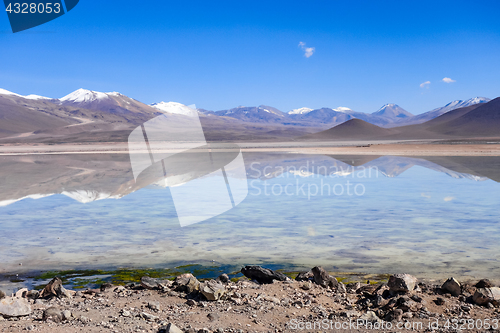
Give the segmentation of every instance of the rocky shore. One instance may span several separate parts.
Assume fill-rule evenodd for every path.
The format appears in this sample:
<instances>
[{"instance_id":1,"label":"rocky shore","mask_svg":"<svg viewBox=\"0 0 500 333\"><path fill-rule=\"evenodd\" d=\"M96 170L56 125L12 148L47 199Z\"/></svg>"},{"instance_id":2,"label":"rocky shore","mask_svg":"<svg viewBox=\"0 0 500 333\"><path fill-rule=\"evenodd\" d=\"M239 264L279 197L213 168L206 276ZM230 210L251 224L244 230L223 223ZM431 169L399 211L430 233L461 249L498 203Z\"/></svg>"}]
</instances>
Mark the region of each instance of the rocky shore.
<instances>
[{"instance_id":1,"label":"rocky shore","mask_svg":"<svg viewBox=\"0 0 500 333\"><path fill-rule=\"evenodd\" d=\"M408 274L391 275L388 281L373 283L369 281L344 284L320 267L314 267L310 271L300 273L293 280L281 273L257 266L246 266L241 271L245 277L234 282L225 273L214 280L200 281L192 274L183 274L172 280L155 279L145 276L141 278L141 283L130 283L124 286L104 284L98 289L90 289L79 291L66 290L59 278L54 278L42 291L22 289L9 297L0 291L0 332L131 332L179 333L242 332L399 332L410 331L433 332L489 332L500 331L500 289L487 280L462 283L453 278L438 284L423 282Z\"/></svg>"}]
</instances>

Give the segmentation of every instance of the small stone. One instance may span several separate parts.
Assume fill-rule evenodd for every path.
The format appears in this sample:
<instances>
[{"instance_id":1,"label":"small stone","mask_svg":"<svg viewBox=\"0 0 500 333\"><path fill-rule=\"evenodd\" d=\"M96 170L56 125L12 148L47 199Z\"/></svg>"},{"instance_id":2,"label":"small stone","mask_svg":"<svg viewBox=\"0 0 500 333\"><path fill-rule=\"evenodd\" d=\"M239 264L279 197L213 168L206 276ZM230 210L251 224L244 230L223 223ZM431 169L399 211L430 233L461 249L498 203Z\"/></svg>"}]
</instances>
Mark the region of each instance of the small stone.
<instances>
[{"instance_id":1,"label":"small stone","mask_svg":"<svg viewBox=\"0 0 500 333\"><path fill-rule=\"evenodd\" d=\"M124 309L121 311L121 315L124 317L130 317L131 315L132 314L128 311Z\"/></svg>"},{"instance_id":2,"label":"small stone","mask_svg":"<svg viewBox=\"0 0 500 333\"><path fill-rule=\"evenodd\" d=\"M141 278L141 286L149 290L159 289L159 281L156 279L152 278L148 276L144 276L142 277Z\"/></svg>"},{"instance_id":3,"label":"small stone","mask_svg":"<svg viewBox=\"0 0 500 333\"><path fill-rule=\"evenodd\" d=\"M42 318L44 321L51 320L54 322L59 323L63 320L63 315L61 311L61 310L56 307L50 307L43 312Z\"/></svg>"},{"instance_id":4,"label":"small stone","mask_svg":"<svg viewBox=\"0 0 500 333\"><path fill-rule=\"evenodd\" d=\"M174 286L176 286L176 290L180 291L184 291L190 293L195 292L193 291L198 291L200 287L200 283L192 274L188 273L187 273L176 277L175 281L174 282Z\"/></svg>"},{"instance_id":5,"label":"small stone","mask_svg":"<svg viewBox=\"0 0 500 333\"><path fill-rule=\"evenodd\" d=\"M500 301L500 288L496 287L492 287L490 288L483 288L477 289L473 296L473 300L476 304L481 305L486 305L490 303L491 303L496 306L499 305Z\"/></svg>"},{"instance_id":6,"label":"small stone","mask_svg":"<svg viewBox=\"0 0 500 333\"><path fill-rule=\"evenodd\" d=\"M493 286L490 280L486 279L482 279L474 286L479 289L480 288L491 288Z\"/></svg>"},{"instance_id":7,"label":"small stone","mask_svg":"<svg viewBox=\"0 0 500 333\"><path fill-rule=\"evenodd\" d=\"M312 270L314 277L314 282L319 285L325 288L336 288L338 285L338 281L332 276L328 274L328 272L321 267L317 266L312 269Z\"/></svg>"},{"instance_id":8,"label":"small stone","mask_svg":"<svg viewBox=\"0 0 500 333\"><path fill-rule=\"evenodd\" d=\"M391 311L386 315L386 321L396 321L398 322L402 320L403 310L399 309L395 309Z\"/></svg>"},{"instance_id":9,"label":"small stone","mask_svg":"<svg viewBox=\"0 0 500 333\"><path fill-rule=\"evenodd\" d=\"M27 293L26 297L32 299L36 299L38 298L40 293L38 293L40 292L36 290L32 290Z\"/></svg>"},{"instance_id":10,"label":"small stone","mask_svg":"<svg viewBox=\"0 0 500 333\"><path fill-rule=\"evenodd\" d=\"M359 282L355 282L347 284L346 288L349 293L356 293L357 290L361 288L361 283Z\"/></svg>"},{"instance_id":11,"label":"small stone","mask_svg":"<svg viewBox=\"0 0 500 333\"><path fill-rule=\"evenodd\" d=\"M339 293L343 294L347 293L347 291L346 287L343 282L338 282L337 289L337 293Z\"/></svg>"},{"instance_id":12,"label":"small stone","mask_svg":"<svg viewBox=\"0 0 500 333\"><path fill-rule=\"evenodd\" d=\"M14 294L14 297L19 298L23 298L27 297L28 290L27 288L23 288L19 290Z\"/></svg>"},{"instance_id":13,"label":"small stone","mask_svg":"<svg viewBox=\"0 0 500 333\"><path fill-rule=\"evenodd\" d=\"M466 312L470 312L471 311L471 307L466 305L462 305L461 307L462 311Z\"/></svg>"},{"instance_id":14,"label":"small stone","mask_svg":"<svg viewBox=\"0 0 500 333\"><path fill-rule=\"evenodd\" d=\"M158 333L183 333L183 331L172 323L170 323L166 326L162 327L158 330Z\"/></svg>"},{"instance_id":15,"label":"small stone","mask_svg":"<svg viewBox=\"0 0 500 333\"><path fill-rule=\"evenodd\" d=\"M146 320L150 321L154 321L158 320L158 317L151 314L145 312L141 312L140 315L140 317Z\"/></svg>"},{"instance_id":16,"label":"small stone","mask_svg":"<svg viewBox=\"0 0 500 333\"><path fill-rule=\"evenodd\" d=\"M69 310L65 310L63 311L62 312L62 319L66 321L69 321L71 319L72 315L72 314Z\"/></svg>"},{"instance_id":17,"label":"small stone","mask_svg":"<svg viewBox=\"0 0 500 333\"><path fill-rule=\"evenodd\" d=\"M207 316L210 321L215 321L219 319L220 317L220 315L219 314L215 312L212 312L207 315Z\"/></svg>"},{"instance_id":18,"label":"small stone","mask_svg":"<svg viewBox=\"0 0 500 333\"><path fill-rule=\"evenodd\" d=\"M374 323L375 322L379 322L380 320L380 319L376 314L376 313L372 311L369 311L367 312L358 319L360 319L366 322Z\"/></svg>"},{"instance_id":19,"label":"small stone","mask_svg":"<svg viewBox=\"0 0 500 333\"><path fill-rule=\"evenodd\" d=\"M211 301L215 301L221 298L225 293L225 289L224 285L221 284L214 280L210 280L203 284L200 288L200 292L204 295L207 300Z\"/></svg>"},{"instance_id":20,"label":"small stone","mask_svg":"<svg viewBox=\"0 0 500 333\"><path fill-rule=\"evenodd\" d=\"M442 289L448 292L452 295L456 297L458 297L461 293L461 286L460 284L455 278L451 277L442 285L441 289Z\"/></svg>"},{"instance_id":21,"label":"small stone","mask_svg":"<svg viewBox=\"0 0 500 333\"><path fill-rule=\"evenodd\" d=\"M190 306L194 306L198 303L194 300L192 299L188 299L190 300L187 300L186 304Z\"/></svg>"},{"instance_id":22,"label":"small stone","mask_svg":"<svg viewBox=\"0 0 500 333\"><path fill-rule=\"evenodd\" d=\"M72 297L70 292L63 287L61 279L57 277L55 277L55 278L51 280L47 286L43 289L39 296L41 298L50 298L54 297L61 298L70 298Z\"/></svg>"},{"instance_id":23,"label":"small stone","mask_svg":"<svg viewBox=\"0 0 500 333\"><path fill-rule=\"evenodd\" d=\"M305 282L301 285L301 288L304 290L310 290L312 288L312 284L311 281L307 281Z\"/></svg>"},{"instance_id":24,"label":"small stone","mask_svg":"<svg viewBox=\"0 0 500 333\"><path fill-rule=\"evenodd\" d=\"M148 304L148 308L154 311L160 311L160 306L159 302L149 302Z\"/></svg>"},{"instance_id":25,"label":"small stone","mask_svg":"<svg viewBox=\"0 0 500 333\"><path fill-rule=\"evenodd\" d=\"M26 299L17 298L13 297L5 297L0 300L0 315L11 317L18 317L30 315L32 312L31 307Z\"/></svg>"},{"instance_id":26,"label":"small stone","mask_svg":"<svg viewBox=\"0 0 500 333\"><path fill-rule=\"evenodd\" d=\"M305 272L300 272L295 279L297 281L309 281L313 279L314 275L312 271L309 271Z\"/></svg>"},{"instance_id":27,"label":"small stone","mask_svg":"<svg viewBox=\"0 0 500 333\"><path fill-rule=\"evenodd\" d=\"M388 286L392 292L406 292L413 291L415 288L417 282L416 278L409 274L397 274L390 276L388 284Z\"/></svg>"},{"instance_id":28,"label":"small stone","mask_svg":"<svg viewBox=\"0 0 500 333\"><path fill-rule=\"evenodd\" d=\"M286 281L288 279L283 273L273 271L269 269L258 266L246 266L241 269L241 273L250 279L258 282L264 284L268 284L273 283L274 280L282 281Z\"/></svg>"},{"instance_id":29,"label":"small stone","mask_svg":"<svg viewBox=\"0 0 500 333\"><path fill-rule=\"evenodd\" d=\"M0 289L0 299L2 299L6 297L6 294L2 291Z\"/></svg>"},{"instance_id":30,"label":"small stone","mask_svg":"<svg viewBox=\"0 0 500 333\"><path fill-rule=\"evenodd\" d=\"M105 291L113 288L114 286L110 283L105 283L100 286L100 290L101 292L105 292Z\"/></svg>"},{"instance_id":31,"label":"small stone","mask_svg":"<svg viewBox=\"0 0 500 333\"><path fill-rule=\"evenodd\" d=\"M228 275L224 273L225 274L222 274L215 280L223 283L229 283L230 281L229 277Z\"/></svg>"},{"instance_id":32,"label":"small stone","mask_svg":"<svg viewBox=\"0 0 500 333\"><path fill-rule=\"evenodd\" d=\"M434 304L441 305L445 304L445 300L441 297L438 297L434 302L436 303Z\"/></svg>"},{"instance_id":33,"label":"small stone","mask_svg":"<svg viewBox=\"0 0 500 333\"><path fill-rule=\"evenodd\" d=\"M413 295L412 297L411 295L411 299L416 302L421 303L423 300L423 298L417 295Z\"/></svg>"}]
</instances>

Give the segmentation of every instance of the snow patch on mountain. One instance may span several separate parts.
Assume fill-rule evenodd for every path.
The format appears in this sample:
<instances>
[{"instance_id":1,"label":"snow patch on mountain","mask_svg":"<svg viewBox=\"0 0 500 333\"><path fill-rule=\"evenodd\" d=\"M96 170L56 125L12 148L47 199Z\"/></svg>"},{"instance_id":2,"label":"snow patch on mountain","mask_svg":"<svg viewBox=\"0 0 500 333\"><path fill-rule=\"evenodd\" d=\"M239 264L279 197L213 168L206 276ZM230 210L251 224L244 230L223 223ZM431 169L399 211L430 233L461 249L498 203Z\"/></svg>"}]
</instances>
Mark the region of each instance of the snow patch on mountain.
<instances>
[{"instance_id":1,"label":"snow patch on mountain","mask_svg":"<svg viewBox=\"0 0 500 333\"><path fill-rule=\"evenodd\" d=\"M159 102L161 103L156 103L150 104L150 106L164 113L175 114L179 114L188 116L192 116L197 114L197 110L183 104L175 102Z\"/></svg>"},{"instance_id":2,"label":"snow patch on mountain","mask_svg":"<svg viewBox=\"0 0 500 333\"><path fill-rule=\"evenodd\" d=\"M466 100L456 100L451 102L447 104L443 107L440 107L430 111L431 112L438 112L441 114L443 114L456 109L470 106L491 101L491 99L483 97L477 97Z\"/></svg>"},{"instance_id":3,"label":"snow patch on mountain","mask_svg":"<svg viewBox=\"0 0 500 333\"><path fill-rule=\"evenodd\" d=\"M0 95L11 95L19 97L24 97L20 95L9 91L4 89L0 88Z\"/></svg>"},{"instance_id":4,"label":"snow patch on mountain","mask_svg":"<svg viewBox=\"0 0 500 333\"><path fill-rule=\"evenodd\" d=\"M60 99L58 100L63 103L65 102L76 103L89 103L98 100L103 100L109 98L109 95L106 93L93 91L85 89L79 89L67 95Z\"/></svg>"},{"instance_id":5,"label":"snow patch on mountain","mask_svg":"<svg viewBox=\"0 0 500 333\"><path fill-rule=\"evenodd\" d=\"M34 100L51 100L52 98L41 96L33 94L29 94L31 95L24 96L24 98Z\"/></svg>"},{"instance_id":6,"label":"snow patch on mountain","mask_svg":"<svg viewBox=\"0 0 500 333\"><path fill-rule=\"evenodd\" d=\"M347 112L352 111L352 109L345 107L340 107L333 109L333 111L340 112L345 112L343 113Z\"/></svg>"},{"instance_id":7,"label":"snow patch on mountain","mask_svg":"<svg viewBox=\"0 0 500 333\"><path fill-rule=\"evenodd\" d=\"M288 112L288 114L292 115L297 114L306 114L312 111L313 111L313 109L305 107L303 107L301 108L295 109Z\"/></svg>"}]
</instances>

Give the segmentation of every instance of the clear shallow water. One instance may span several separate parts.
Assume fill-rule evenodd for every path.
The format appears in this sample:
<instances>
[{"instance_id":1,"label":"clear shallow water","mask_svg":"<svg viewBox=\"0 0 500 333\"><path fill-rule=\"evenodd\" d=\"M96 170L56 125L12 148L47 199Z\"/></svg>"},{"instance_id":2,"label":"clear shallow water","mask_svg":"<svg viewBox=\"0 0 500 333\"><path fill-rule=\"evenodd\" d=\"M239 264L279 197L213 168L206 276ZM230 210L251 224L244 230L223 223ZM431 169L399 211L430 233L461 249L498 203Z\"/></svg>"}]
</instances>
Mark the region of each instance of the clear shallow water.
<instances>
[{"instance_id":1,"label":"clear shallow water","mask_svg":"<svg viewBox=\"0 0 500 333\"><path fill-rule=\"evenodd\" d=\"M130 267L167 267L173 263L184 262L227 264L235 265L269 263L299 267L311 267L319 264L332 271L349 271L377 273L407 272L426 277L465 276L490 277L499 275L498 251L500 247L499 222L500 184L477 174L458 173L442 167L406 159L392 160L389 164L382 158L363 165L378 167L379 172L372 170L370 178L364 166L354 168L324 156L288 156L278 159L273 156L251 157L247 160L259 160L258 167L247 165L249 189L249 195L240 205L219 216L184 228L180 227L168 188L143 188L117 199L112 198L82 203L62 194L55 194L39 199L25 199L0 207L0 274L41 270ZM342 165L345 176L318 175L309 162L326 160L332 165ZM41 189L58 178L52 176L46 181L30 185ZM102 185L106 178L100 170L92 181ZM295 172L277 172L278 167L294 165ZM117 182L117 175L109 176L113 183ZM70 185L63 182L62 189Z\"/></svg>"}]
</instances>

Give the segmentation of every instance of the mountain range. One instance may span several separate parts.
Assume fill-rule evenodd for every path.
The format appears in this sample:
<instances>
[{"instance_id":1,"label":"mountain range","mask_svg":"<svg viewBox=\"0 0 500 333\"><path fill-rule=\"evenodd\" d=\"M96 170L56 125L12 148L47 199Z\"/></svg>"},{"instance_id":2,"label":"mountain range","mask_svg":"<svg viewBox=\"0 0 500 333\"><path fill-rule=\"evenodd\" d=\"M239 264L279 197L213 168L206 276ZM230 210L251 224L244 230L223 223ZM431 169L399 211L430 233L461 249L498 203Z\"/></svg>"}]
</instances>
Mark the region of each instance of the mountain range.
<instances>
[{"instance_id":1,"label":"mountain range","mask_svg":"<svg viewBox=\"0 0 500 333\"><path fill-rule=\"evenodd\" d=\"M454 109L426 122L419 124L388 128L383 128L359 119L352 119L348 121L324 131L304 136L297 140L325 141L346 140L396 140L419 139L475 138L500 137L500 97L499 97L487 103L482 103Z\"/></svg>"},{"instance_id":2,"label":"mountain range","mask_svg":"<svg viewBox=\"0 0 500 333\"><path fill-rule=\"evenodd\" d=\"M0 142L57 142L62 139L66 142L91 141L125 141L132 129L150 119L162 114L175 118L187 115L192 109L180 103L172 102L161 102L148 105L117 92L104 93L83 89L79 89L59 99L33 95L24 96L0 88ZM414 115L395 104L386 104L373 113L358 112L346 107L313 109L304 107L285 113L273 107L264 105L253 107L240 106L232 109L216 111L197 109L208 140L271 140L292 138L312 134L345 123L345 127L336 128L336 135L348 128L362 128L366 136L386 136L397 135L389 129L397 127L421 124L448 114L454 110L481 105L487 105L490 99L477 97L464 101L460 100L451 102L444 106L419 115ZM457 129L448 131L446 135L454 135L465 125L456 123ZM490 127L487 120L483 126Z\"/></svg>"}]
</instances>

